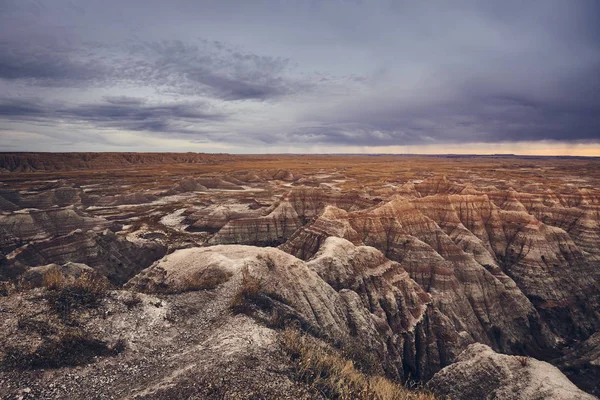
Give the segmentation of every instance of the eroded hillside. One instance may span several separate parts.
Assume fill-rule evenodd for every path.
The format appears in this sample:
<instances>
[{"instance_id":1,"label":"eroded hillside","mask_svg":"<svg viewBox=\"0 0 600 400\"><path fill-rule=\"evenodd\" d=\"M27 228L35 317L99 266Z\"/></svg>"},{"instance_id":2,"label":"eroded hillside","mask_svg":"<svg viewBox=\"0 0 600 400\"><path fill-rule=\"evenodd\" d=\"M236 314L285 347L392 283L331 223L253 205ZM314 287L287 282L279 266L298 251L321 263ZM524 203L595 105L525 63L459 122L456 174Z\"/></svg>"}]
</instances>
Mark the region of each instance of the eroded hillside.
<instances>
[{"instance_id":1,"label":"eroded hillside","mask_svg":"<svg viewBox=\"0 0 600 400\"><path fill-rule=\"evenodd\" d=\"M511 390L497 391L514 375L520 378L512 384L537 388L526 393L529 398L585 398L579 388L597 396L600 377L597 346L600 323L600 180L596 159L481 157L306 156L104 155L4 155L3 162L11 165L0 177L0 276L3 296L0 300L3 363L0 396L31 398L84 398L97 393L118 398L300 398L336 397L394 398L404 382L420 382L436 393L466 400L482 389L506 399ZM302 351L285 341L285 337L314 345L326 360L353 360L352 379L331 366L303 364ZM501 365L503 372L496 385L489 382L489 365ZM343 392L313 374L346 383ZM420 392L401 392L408 396L431 396ZM559 380L560 384L546 386L546 379ZM68 355L75 352L84 356L73 360Z\"/></svg>"}]
</instances>

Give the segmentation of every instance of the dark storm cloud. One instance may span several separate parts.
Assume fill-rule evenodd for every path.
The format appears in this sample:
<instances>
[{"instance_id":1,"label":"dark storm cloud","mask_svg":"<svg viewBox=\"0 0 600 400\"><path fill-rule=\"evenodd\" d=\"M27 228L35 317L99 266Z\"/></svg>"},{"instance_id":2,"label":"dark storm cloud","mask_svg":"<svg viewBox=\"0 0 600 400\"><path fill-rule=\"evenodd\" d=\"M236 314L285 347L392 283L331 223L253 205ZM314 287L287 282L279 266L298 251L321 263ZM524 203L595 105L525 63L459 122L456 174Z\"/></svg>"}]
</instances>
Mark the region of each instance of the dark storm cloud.
<instances>
[{"instance_id":1,"label":"dark storm cloud","mask_svg":"<svg viewBox=\"0 0 600 400\"><path fill-rule=\"evenodd\" d=\"M177 127L180 122L195 123L210 121L220 121L227 119L225 115L205 110L207 105L202 103L148 104L142 99L127 97L107 97L103 103L95 104L83 104L75 105L47 103L39 99L32 99L24 100L0 99L0 116L14 122L22 122L33 121L47 125L57 120L73 124L88 124L100 128L109 128L136 131L167 132L175 132L182 133L189 132L184 129Z\"/></svg>"},{"instance_id":2,"label":"dark storm cloud","mask_svg":"<svg viewBox=\"0 0 600 400\"><path fill-rule=\"evenodd\" d=\"M188 138L192 142L245 143L258 146L292 145L384 146L482 142L486 143L547 140L600 142L600 13L600 3L593 1L475 1L439 2L335 0L330 2L210 1L175 0L169 4L155 0L138 0L95 2L0 0L0 123L18 123L21 130L34 132L39 125L77 124L79 137L102 135L92 128L154 133L165 138Z\"/></svg>"},{"instance_id":3,"label":"dark storm cloud","mask_svg":"<svg viewBox=\"0 0 600 400\"><path fill-rule=\"evenodd\" d=\"M365 110L353 109L338 110L340 114L330 115L326 119L339 121L310 128L300 128L293 130L293 139L302 142L344 144L363 146L375 145L405 145L446 143L495 142L550 140L598 140L600 136L600 103L577 106L567 104L538 102L533 100L495 97L495 95L468 99L471 101L434 105L413 109L403 106L395 107L391 105L380 104L377 110L369 109Z\"/></svg>"}]
</instances>

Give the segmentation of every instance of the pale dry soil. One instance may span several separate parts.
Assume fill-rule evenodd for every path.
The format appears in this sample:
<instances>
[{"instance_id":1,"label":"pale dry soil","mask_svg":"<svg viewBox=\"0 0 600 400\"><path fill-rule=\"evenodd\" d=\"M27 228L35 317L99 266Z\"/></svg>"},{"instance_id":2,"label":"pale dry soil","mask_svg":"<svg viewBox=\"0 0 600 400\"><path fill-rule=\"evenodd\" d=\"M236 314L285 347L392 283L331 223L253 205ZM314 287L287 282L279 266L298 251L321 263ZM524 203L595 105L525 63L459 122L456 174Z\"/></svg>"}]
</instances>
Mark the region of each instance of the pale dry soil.
<instances>
[{"instance_id":1,"label":"pale dry soil","mask_svg":"<svg viewBox=\"0 0 600 400\"><path fill-rule=\"evenodd\" d=\"M124 304L133 294L125 291L111 291L100 308L81 315L80 320L87 331L108 342L122 337L127 343L127 350L115 356L99 358L89 365L42 370L10 370L0 372L0 399L162 399L185 398L196 399L287 398L292 399L319 398L318 394L293 381L289 363L278 344L275 331L260 325L246 315L233 315L229 309L233 280L212 291L202 291L156 297L137 293L142 302L129 308ZM37 289L8 297L0 297L0 337L3 344L9 338L11 345L26 345L28 341L36 340L30 332L18 332L17 322L22 316L35 315L37 319L50 319L50 314L39 297L43 290Z\"/></svg>"}]
</instances>

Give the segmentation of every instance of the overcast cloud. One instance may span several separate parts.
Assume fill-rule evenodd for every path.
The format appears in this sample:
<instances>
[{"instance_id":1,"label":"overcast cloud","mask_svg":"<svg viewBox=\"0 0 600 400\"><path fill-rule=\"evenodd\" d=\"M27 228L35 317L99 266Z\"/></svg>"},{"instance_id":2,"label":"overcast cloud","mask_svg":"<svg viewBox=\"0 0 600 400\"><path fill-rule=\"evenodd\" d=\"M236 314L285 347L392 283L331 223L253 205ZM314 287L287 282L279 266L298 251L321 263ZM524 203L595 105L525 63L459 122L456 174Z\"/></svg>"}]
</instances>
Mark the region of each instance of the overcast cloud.
<instances>
[{"instance_id":1,"label":"overcast cloud","mask_svg":"<svg viewBox=\"0 0 600 400\"><path fill-rule=\"evenodd\" d=\"M596 0L554 1L374 1L368 0L290 1L105 0L101 2L66 0L0 0L0 150L70 150L282 152L403 152L457 149L528 152L556 145L558 153L583 148L600 150L600 3Z\"/></svg>"}]
</instances>

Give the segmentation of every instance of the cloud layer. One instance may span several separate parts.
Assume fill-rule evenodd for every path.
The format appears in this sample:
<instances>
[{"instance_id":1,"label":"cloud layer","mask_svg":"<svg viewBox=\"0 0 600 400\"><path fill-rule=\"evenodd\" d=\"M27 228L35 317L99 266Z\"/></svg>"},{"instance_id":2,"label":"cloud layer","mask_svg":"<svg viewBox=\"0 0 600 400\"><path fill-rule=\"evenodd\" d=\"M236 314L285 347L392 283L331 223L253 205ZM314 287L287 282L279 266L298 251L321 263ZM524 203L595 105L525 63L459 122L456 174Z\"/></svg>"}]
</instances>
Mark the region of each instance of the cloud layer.
<instances>
[{"instance_id":1,"label":"cloud layer","mask_svg":"<svg viewBox=\"0 0 600 400\"><path fill-rule=\"evenodd\" d=\"M329 2L206 1L108 0L104 2L0 0L0 148L15 150L193 150L247 152L277 151L312 152L348 151L441 149L477 143L472 149L506 147L506 143L525 143L532 154L537 144L556 143L561 150L579 148L578 142L596 146L600 141L600 7L596 1L468 2L419 2L336 0Z\"/></svg>"}]
</instances>

